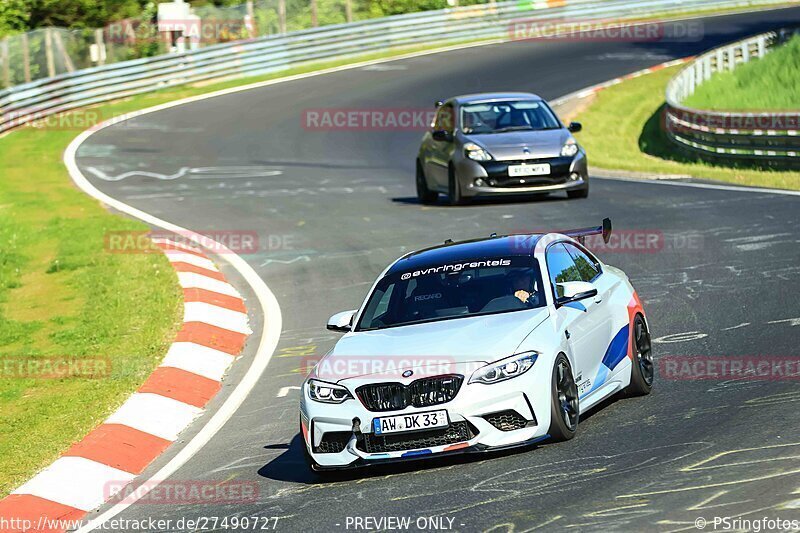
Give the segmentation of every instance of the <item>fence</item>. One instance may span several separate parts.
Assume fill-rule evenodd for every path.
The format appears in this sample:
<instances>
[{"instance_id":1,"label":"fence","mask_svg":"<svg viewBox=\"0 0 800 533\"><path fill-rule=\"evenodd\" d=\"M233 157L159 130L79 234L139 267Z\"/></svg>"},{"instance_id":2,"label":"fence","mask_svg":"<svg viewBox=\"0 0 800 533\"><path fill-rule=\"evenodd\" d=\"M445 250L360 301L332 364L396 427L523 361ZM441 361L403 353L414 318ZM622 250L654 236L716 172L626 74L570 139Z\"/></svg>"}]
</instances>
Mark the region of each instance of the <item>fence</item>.
<instances>
[{"instance_id":1,"label":"fence","mask_svg":"<svg viewBox=\"0 0 800 533\"><path fill-rule=\"evenodd\" d=\"M800 110L787 112L725 112L694 109L681 105L699 86L717 72L734 70L741 64L760 58L784 41L783 32L768 32L712 50L698 57L669 82L666 92L665 128L668 136L677 145L698 155L702 158L717 161L752 161L795 165L800 164Z\"/></svg>"},{"instance_id":2,"label":"fence","mask_svg":"<svg viewBox=\"0 0 800 533\"><path fill-rule=\"evenodd\" d=\"M542 6L541 2L507 2L477 5L388 17L292 32L287 34L216 45L179 54L170 54L81 69L12 87L0 92L0 132L41 117L83 106L186 83L237 76L259 75L282 70L309 62L341 59L371 52L424 44L442 45L455 42L507 38L512 22L529 19L534 12L537 20L609 20L689 10L773 5L786 3L780 0L561 0L547 3L548 7L531 11L530 7Z\"/></svg>"},{"instance_id":3,"label":"fence","mask_svg":"<svg viewBox=\"0 0 800 533\"><path fill-rule=\"evenodd\" d=\"M164 54L172 51L167 36L156 21L154 7L147 7L139 17L117 21L99 29L83 29L45 28L0 39L0 89L85 68ZM194 49L244 39L279 35L294 31L377 18L383 15L375 3L358 0L254 0L247 3L229 6L204 5L192 8L192 14L198 19L166 21L166 26L178 27L191 36L189 48ZM529 8L547 7L547 0L522 0L530 3ZM459 0L462 5L491 3L496 0ZM445 8L449 0L432 0Z\"/></svg>"}]
</instances>

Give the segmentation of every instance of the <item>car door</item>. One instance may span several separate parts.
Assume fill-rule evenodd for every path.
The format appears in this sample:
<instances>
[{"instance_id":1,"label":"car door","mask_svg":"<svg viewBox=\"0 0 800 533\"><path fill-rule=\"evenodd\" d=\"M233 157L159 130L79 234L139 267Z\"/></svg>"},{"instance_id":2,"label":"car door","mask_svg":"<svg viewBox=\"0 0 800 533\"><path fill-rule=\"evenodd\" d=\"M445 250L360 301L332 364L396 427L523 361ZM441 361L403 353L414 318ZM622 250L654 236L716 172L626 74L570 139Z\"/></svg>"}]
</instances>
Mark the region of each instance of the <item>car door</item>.
<instances>
[{"instance_id":1,"label":"car door","mask_svg":"<svg viewBox=\"0 0 800 533\"><path fill-rule=\"evenodd\" d=\"M561 306L556 309L557 321L562 325L575 366L574 372L580 396L584 396L604 381L605 375L600 370L600 365L610 340L608 329L608 320L602 304L602 298L590 298ZM559 298L558 283L573 281L586 281L594 283L591 279L584 279L589 273L584 265L578 266L569 249L574 247L568 243L558 242L549 246L546 253L547 267L554 298Z\"/></svg>"},{"instance_id":2,"label":"car door","mask_svg":"<svg viewBox=\"0 0 800 533\"><path fill-rule=\"evenodd\" d=\"M598 330L598 338L605 339L604 349L600 362L610 370L614 370L619 362L618 353L610 353L611 343L617 333L614 321L614 311L613 306L616 300L613 295L620 282L616 276L603 274L601 263L586 250L571 243L563 243L575 262L582 281L592 283L599 293L594 299L593 312L593 319ZM598 375L604 375L605 370L598 365ZM596 382L592 386L598 386L602 383Z\"/></svg>"},{"instance_id":3,"label":"car door","mask_svg":"<svg viewBox=\"0 0 800 533\"><path fill-rule=\"evenodd\" d=\"M431 137L426 161L425 172L429 180L429 185L441 191L446 191L448 187L448 165L453 151L454 141L454 106L452 103L444 103L437 111L432 128L431 134L436 131L444 131L450 133L452 139L448 141L434 139Z\"/></svg>"}]
</instances>

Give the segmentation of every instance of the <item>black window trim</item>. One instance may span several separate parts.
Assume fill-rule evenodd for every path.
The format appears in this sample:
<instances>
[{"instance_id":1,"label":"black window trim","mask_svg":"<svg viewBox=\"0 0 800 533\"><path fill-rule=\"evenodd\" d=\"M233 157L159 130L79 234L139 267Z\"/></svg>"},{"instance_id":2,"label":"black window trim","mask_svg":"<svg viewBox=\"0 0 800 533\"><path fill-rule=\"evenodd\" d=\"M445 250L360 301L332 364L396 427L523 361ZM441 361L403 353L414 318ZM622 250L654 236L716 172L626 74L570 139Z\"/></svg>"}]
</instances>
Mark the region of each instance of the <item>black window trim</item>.
<instances>
[{"instance_id":1,"label":"black window trim","mask_svg":"<svg viewBox=\"0 0 800 533\"><path fill-rule=\"evenodd\" d=\"M592 283L601 275L603 274L603 270L601 264L597 258L583 246L576 242L568 241L562 241L566 244L570 244L585 254L586 254L589 259L593 261L594 266L597 268L598 272L589 282ZM571 252L569 256L572 256ZM573 262L575 259L573 256Z\"/></svg>"},{"instance_id":2,"label":"black window trim","mask_svg":"<svg viewBox=\"0 0 800 533\"><path fill-rule=\"evenodd\" d=\"M551 247L557 244L570 244L582 251L592 260L598 269L599 273L588 282L593 283L604 273L602 265L595 255L588 251L586 248L575 241L569 239L561 238L549 243L548 244L545 249L544 262L547 269L547 279L551 286L551 291L553 299L553 303L554 305L557 298L554 286L550 277L550 269L548 261L548 254ZM575 261L568 249L567 252L575 263Z\"/></svg>"}]
</instances>

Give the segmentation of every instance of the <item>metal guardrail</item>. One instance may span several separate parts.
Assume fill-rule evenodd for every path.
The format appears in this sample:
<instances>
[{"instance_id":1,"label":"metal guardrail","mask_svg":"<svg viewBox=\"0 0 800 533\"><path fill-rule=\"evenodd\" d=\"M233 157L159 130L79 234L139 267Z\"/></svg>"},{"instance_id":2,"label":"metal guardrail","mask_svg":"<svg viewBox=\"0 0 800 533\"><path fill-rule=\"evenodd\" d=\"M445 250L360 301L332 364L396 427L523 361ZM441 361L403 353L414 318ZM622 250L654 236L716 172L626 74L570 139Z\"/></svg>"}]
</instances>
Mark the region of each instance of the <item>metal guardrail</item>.
<instances>
[{"instance_id":1,"label":"metal guardrail","mask_svg":"<svg viewBox=\"0 0 800 533\"><path fill-rule=\"evenodd\" d=\"M287 69L304 63L337 60L386 49L430 44L443 45L459 42L509 38L512 23L535 20L539 22L554 21L622 20L656 13L661 14L691 10L762 6L785 4L786 0L565 0L546 4L553 7L538 9L522 9L519 1L500 2L388 17L294 32L286 35L222 44L190 52L129 61L85 69L0 90L0 132L28 122L75 108L187 83L216 79L260 75ZM538 1L530 6L541 6Z\"/></svg>"},{"instance_id":2,"label":"metal guardrail","mask_svg":"<svg viewBox=\"0 0 800 533\"><path fill-rule=\"evenodd\" d=\"M800 111L748 112L729 112L694 109L682 104L701 84L709 79L714 73L733 70L740 65L762 57L784 40L778 32L768 32L714 49L699 56L670 81L666 90L665 128L668 138L681 147L698 155L703 159L718 161L755 161L765 163L800 164Z\"/></svg>"}]
</instances>

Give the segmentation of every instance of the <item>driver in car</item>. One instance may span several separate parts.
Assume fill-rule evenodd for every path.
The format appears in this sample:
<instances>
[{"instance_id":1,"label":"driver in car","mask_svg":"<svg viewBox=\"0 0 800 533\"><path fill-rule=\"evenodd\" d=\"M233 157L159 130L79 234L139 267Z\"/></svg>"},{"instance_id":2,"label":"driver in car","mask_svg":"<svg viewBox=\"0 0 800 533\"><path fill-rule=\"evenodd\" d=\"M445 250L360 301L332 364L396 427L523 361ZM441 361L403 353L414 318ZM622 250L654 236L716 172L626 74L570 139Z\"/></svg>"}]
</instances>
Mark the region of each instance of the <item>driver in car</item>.
<instances>
[{"instance_id":1,"label":"driver in car","mask_svg":"<svg viewBox=\"0 0 800 533\"><path fill-rule=\"evenodd\" d=\"M511 273L510 278L511 290L514 296L524 304L528 304L533 295L531 287L531 278L523 271L518 270Z\"/></svg>"}]
</instances>

